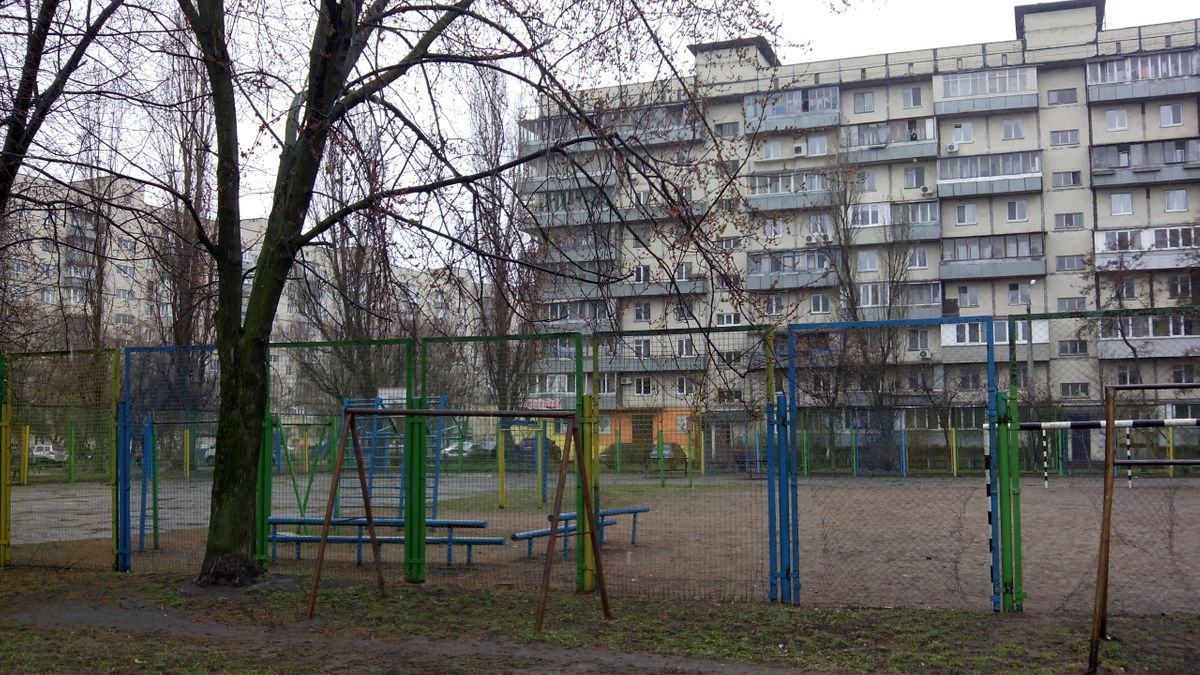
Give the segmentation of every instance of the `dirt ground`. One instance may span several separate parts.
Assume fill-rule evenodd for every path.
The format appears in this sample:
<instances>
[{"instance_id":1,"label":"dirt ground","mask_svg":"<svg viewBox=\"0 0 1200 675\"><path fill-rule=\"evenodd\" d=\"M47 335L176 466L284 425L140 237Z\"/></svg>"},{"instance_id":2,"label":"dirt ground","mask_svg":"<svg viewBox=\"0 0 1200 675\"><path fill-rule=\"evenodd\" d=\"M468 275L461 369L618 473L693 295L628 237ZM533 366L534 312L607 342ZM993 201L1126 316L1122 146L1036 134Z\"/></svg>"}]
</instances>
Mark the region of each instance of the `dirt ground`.
<instances>
[{"instance_id":1,"label":"dirt ground","mask_svg":"<svg viewBox=\"0 0 1200 675\"><path fill-rule=\"evenodd\" d=\"M984 478L839 478L803 478L799 489L801 601L804 605L968 609L991 608L989 537ZM736 477L671 477L664 489L652 475L608 476L600 497L604 506L647 504L652 510L638 518L637 545L630 544L631 519L624 515L607 531L603 561L609 590L614 596L719 600L767 598L770 589L765 482ZM1200 604L1200 506L1200 479L1142 478L1116 494L1110 608L1119 614L1194 611ZM1051 478L1048 490L1039 479L1025 477L1022 494L1024 581L1027 611L1089 611L1092 601L1099 523L1100 477ZM71 540L53 533L75 531L69 520L77 517L98 534L111 526L105 486L71 486L80 493L48 502L31 492L17 492L14 533L43 532L41 540L17 544L12 554L16 564L106 568L111 564L111 541L98 538ZM203 514L208 508L205 482L162 490L160 546L155 551L150 530L143 541L147 552L138 552L139 519L134 517L134 572L190 573L198 563L203 545ZM454 566L446 566L445 546L428 547L428 583L474 588L536 588L542 574L546 539L539 539L531 560L523 542L475 548L471 565L465 564L465 551L456 548ZM486 531L459 530L462 535L505 536L547 526L546 517L526 478L512 477L505 510L495 508L494 482L466 476L448 478L439 518L487 519ZM326 578L366 578L371 568L353 565L354 546L331 546ZM293 546L281 546L271 571L300 574L311 572L316 546L305 545L299 562ZM562 590L574 589L575 555L565 559L556 555L553 587ZM390 583L400 583L402 546L384 546L385 572ZM277 514L296 506L290 485L276 485ZM308 514L319 513L324 495L319 484L310 495ZM48 518L54 518L58 529L38 528Z\"/></svg>"}]
</instances>

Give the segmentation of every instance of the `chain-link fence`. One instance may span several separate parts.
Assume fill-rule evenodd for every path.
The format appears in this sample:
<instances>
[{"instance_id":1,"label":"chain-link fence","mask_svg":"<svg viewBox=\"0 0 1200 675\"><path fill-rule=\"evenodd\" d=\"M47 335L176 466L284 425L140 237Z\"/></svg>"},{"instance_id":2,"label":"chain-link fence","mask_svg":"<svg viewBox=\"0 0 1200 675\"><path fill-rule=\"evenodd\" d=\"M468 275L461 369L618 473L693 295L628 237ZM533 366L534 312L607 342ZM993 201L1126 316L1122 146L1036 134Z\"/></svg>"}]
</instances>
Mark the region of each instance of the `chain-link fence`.
<instances>
[{"instance_id":1,"label":"chain-link fence","mask_svg":"<svg viewBox=\"0 0 1200 675\"><path fill-rule=\"evenodd\" d=\"M1106 385L1150 383L1181 384L1197 381L1196 355L1200 352L1200 315L1195 307L1064 314L1040 314L1012 318L1013 329L1023 338L1010 350L1008 367L1015 375L1020 419L1019 448L1024 487L1022 498L1024 581L1028 608L1079 611L1092 607L1101 517L1105 435L1103 398ZM1193 467L1151 467L1121 472L1114 497L1110 605L1113 612L1192 611L1200 602L1200 574L1192 563L1200 553L1200 531L1190 525L1200 516L1200 473ZM1200 458L1200 430L1194 427L1116 428L1117 456L1137 459ZM1122 392L1115 412L1118 420L1180 419L1200 417L1200 402L1194 391Z\"/></svg>"},{"instance_id":2,"label":"chain-link fence","mask_svg":"<svg viewBox=\"0 0 1200 675\"><path fill-rule=\"evenodd\" d=\"M985 437L995 373L991 318L971 319L912 319L849 324L794 324L778 350L786 366L780 368L794 421L792 442L798 485L800 601L807 604L984 608L996 593L997 560L989 527L994 509Z\"/></svg>"},{"instance_id":3,"label":"chain-link fence","mask_svg":"<svg viewBox=\"0 0 1200 675\"><path fill-rule=\"evenodd\" d=\"M80 567L102 569L114 566L116 419L118 353L109 351L7 355L5 372L6 429L5 446L9 504L5 504L10 561L15 564Z\"/></svg>"}]
</instances>

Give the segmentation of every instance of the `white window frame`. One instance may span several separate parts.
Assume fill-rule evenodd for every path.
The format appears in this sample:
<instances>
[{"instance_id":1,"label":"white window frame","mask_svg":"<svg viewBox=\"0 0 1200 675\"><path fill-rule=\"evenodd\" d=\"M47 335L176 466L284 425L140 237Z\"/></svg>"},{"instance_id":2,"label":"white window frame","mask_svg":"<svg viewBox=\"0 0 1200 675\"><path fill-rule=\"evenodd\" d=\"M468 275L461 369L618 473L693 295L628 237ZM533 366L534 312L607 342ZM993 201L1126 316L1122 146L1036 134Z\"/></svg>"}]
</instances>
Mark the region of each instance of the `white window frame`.
<instances>
[{"instance_id":1,"label":"white window frame","mask_svg":"<svg viewBox=\"0 0 1200 675\"><path fill-rule=\"evenodd\" d=\"M977 206L973 203L961 204L955 206L956 225L973 225L978 224L977 213Z\"/></svg>"},{"instance_id":2,"label":"white window frame","mask_svg":"<svg viewBox=\"0 0 1200 675\"><path fill-rule=\"evenodd\" d=\"M1002 140L1016 140L1024 138L1024 128L1023 121L1019 118L1010 118L1003 121Z\"/></svg>"},{"instance_id":3,"label":"white window frame","mask_svg":"<svg viewBox=\"0 0 1200 675\"><path fill-rule=\"evenodd\" d=\"M853 110L855 114L861 114L874 112L874 91L864 91L853 93Z\"/></svg>"},{"instance_id":4,"label":"white window frame","mask_svg":"<svg viewBox=\"0 0 1200 675\"><path fill-rule=\"evenodd\" d=\"M1160 105L1160 127L1165 128L1178 126L1182 126L1183 122L1183 117L1182 104L1166 104Z\"/></svg>"},{"instance_id":5,"label":"white window frame","mask_svg":"<svg viewBox=\"0 0 1200 675\"><path fill-rule=\"evenodd\" d=\"M1180 212L1186 212L1188 209L1188 193L1186 188L1172 189L1164 190L1164 210L1169 213Z\"/></svg>"},{"instance_id":6,"label":"white window frame","mask_svg":"<svg viewBox=\"0 0 1200 675\"><path fill-rule=\"evenodd\" d=\"M827 314L831 313L831 305L830 296L826 293L813 293L810 297L810 313L815 314Z\"/></svg>"},{"instance_id":7,"label":"white window frame","mask_svg":"<svg viewBox=\"0 0 1200 675\"><path fill-rule=\"evenodd\" d=\"M1050 136L1050 142L1051 146L1071 146L1079 144L1079 129L1067 129L1065 130L1052 130Z\"/></svg>"},{"instance_id":8,"label":"white window frame","mask_svg":"<svg viewBox=\"0 0 1200 675\"><path fill-rule=\"evenodd\" d=\"M1024 222L1028 221L1028 200L1024 199L1017 199L1015 200L1010 200L1006 202L1006 216L1007 222Z\"/></svg>"},{"instance_id":9,"label":"white window frame","mask_svg":"<svg viewBox=\"0 0 1200 675\"><path fill-rule=\"evenodd\" d=\"M781 138L772 138L764 141L762 146L761 159L766 160L777 160L782 158L782 153L783 143Z\"/></svg>"},{"instance_id":10,"label":"white window frame","mask_svg":"<svg viewBox=\"0 0 1200 675\"><path fill-rule=\"evenodd\" d=\"M857 267L859 272L876 272L879 270L880 258L878 250L871 248L865 248L858 251L856 256L857 262Z\"/></svg>"},{"instance_id":11,"label":"white window frame","mask_svg":"<svg viewBox=\"0 0 1200 675\"><path fill-rule=\"evenodd\" d=\"M906 167L904 170L904 187L907 189L916 189L925 186L925 167Z\"/></svg>"},{"instance_id":12,"label":"white window frame","mask_svg":"<svg viewBox=\"0 0 1200 675\"><path fill-rule=\"evenodd\" d=\"M1110 195L1110 215L1116 216L1129 215L1133 215L1133 200L1131 192L1117 192Z\"/></svg>"},{"instance_id":13,"label":"white window frame","mask_svg":"<svg viewBox=\"0 0 1200 675\"><path fill-rule=\"evenodd\" d=\"M907 87L903 90L902 99L902 107L906 109L917 108L922 107L922 91L920 86L915 86L911 87Z\"/></svg>"},{"instance_id":14,"label":"white window frame","mask_svg":"<svg viewBox=\"0 0 1200 675\"><path fill-rule=\"evenodd\" d=\"M823 134L816 134L807 137L807 156L822 156L828 154L828 137Z\"/></svg>"},{"instance_id":15,"label":"white window frame","mask_svg":"<svg viewBox=\"0 0 1200 675\"><path fill-rule=\"evenodd\" d=\"M1106 126L1106 130L1110 132L1124 131L1128 129L1128 110L1124 108L1118 108L1105 111Z\"/></svg>"},{"instance_id":16,"label":"white window frame","mask_svg":"<svg viewBox=\"0 0 1200 675\"><path fill-rule=\"evenodd\" d=\"M643 323L652 321L652 310L650 302L634 302L634 321Z\"/></svg>"},{"instance_id":17,"label":"white window frame","mask_svg":"<svg viewBox=\"0 0 1200 675\"><path fill-rule=\"evenodd\" d=\"M766 313L770 316L777 316L782 315L784 307L784 297L782 293L777 293L768 296L767 308Z\"/></svg>"},{"instance_id":18,"label":"white window frame","mask_svg":"<svg viewBox=\"0 0 1200 675\"><path fill-rule=\"evenodd\" d=\"M652 394L652 383L650 377L636 377L634 380L634 394L640 396L648 396Z\"/></svg>"},{"instance_id":19,"label":"white window frame","mask_svg":"<svg viewBox=\"0 0 1200 675\"><path fill-rule=\"evenodd\" d=\"M928 249L923 246L915 246L908 249L906 259L908 269L928 269Z\"/></svg>"},{"instance_id":20,"label":"white window frame","mask_svg":"<svg viewBox=\"0 0 1200 675\"><path fill-rule=\"evenodd\" d=\"M956 144L974 143L973 122L961 122L959 123L954 123L952 129L952 142Z\"/></svg>"}]
</instances>

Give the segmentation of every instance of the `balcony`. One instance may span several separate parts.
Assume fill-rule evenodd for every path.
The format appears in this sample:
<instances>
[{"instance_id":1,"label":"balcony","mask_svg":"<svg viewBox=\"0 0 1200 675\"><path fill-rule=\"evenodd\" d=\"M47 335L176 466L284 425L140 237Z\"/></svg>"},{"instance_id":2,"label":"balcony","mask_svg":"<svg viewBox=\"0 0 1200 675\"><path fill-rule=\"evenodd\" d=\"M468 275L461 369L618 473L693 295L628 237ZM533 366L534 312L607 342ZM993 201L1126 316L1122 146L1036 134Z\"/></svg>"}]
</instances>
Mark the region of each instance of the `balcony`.
<instances>
[{"instance_id":1,"label":"balcony","mask_svg":"<svg viewBox=\"0 0 1200 675\"><path fill-rule=\"evenodd\" d=\"M998 96L986 96L963 98L935 102L935 114L939 117L947 117L961 115L985 114L995 112L1034 109L1038 108L1038 97L1036 93L1022 93L1017 94Z\"/></svg>"},{"instance_id":2,"label":"balcony","mask_svg":"<svg viewBox=\"0 0 1200 675\"><path fill-rule=\"evenodd\" d=\"M757 124L757 132L762 133L796 131L825 128L837 126L840 122L840 111L818 111L814 112L805 112L788 115L770 116L758 121L752 120L746 123L753 130L754 125Z\"/></svg>"},{"instance_id":3,"label":"balcony","mask_svg":"<svg viewBox=\"0 0 1200 675\"><path fill-rule=\"evenodd\" d=\"M1116 251L1096 252L1096 271L1101 273L1136 270L1158 271L1167 270L1186 269L1191 267L1198 254L1197 250L1188 251L1178 250Z\"/></svg>"},{"instance_id":4,"label":"balcony","mask_svg":"<svg viewBox=\"0 0 1200 675\"><path fill-rule=\"evenodd\" d=\"M544 290L548 295L565 301L580 300L594 300L606 297L620 298L643 297L660 297L682 295L700 295L708 293L709 285L708 278L695 277L687 280L646 282L638 283L622 281L605 284L591 283L571 280L547 285Z\"/></svg>"},{"instance_id":5,"label":"balcony","mask_svg":"<svg viewBox=\"0 0 1200 675\"><path fill-rule=\"evenodd\" d=\"M1096 147L1092 149L1092 182L1094 187L1105 187L1166 184L1200 180L1200 139L1181 139L1168 141Z\"/></svg>"},{"instance_id":6,"label":"balcony","mask_svg":"<svg viewBox=\"0 0 1200 675\"><path fill-rule=\"evenodd\" d=\"M668 206L655 204L649 205L640 204L620 209L618 213L620 220L627 224L640 222L659 221L674 219L681 215L692 217L699 217L705 215L708 210L708 203L704 201L689 201L686 205Z\"/></svg>"},{"instance_id":7,"label":"balcony","mask_svg":"<svg viewBox=\"0 0 1200 675\"><path fill-rule=\"evenodd\" d=\"M611 243L591 242L576 244L564 244L557 247L550 245L538 256L539 262L547 263L596 261L601 260L616 260L620 258L620 249Z\"/></svg>"},{"instance_id":8,"label":"balcony","mask_svg":"<svg viewBox=\"0 0 1200 675\"><path fill-rule=\"evenodd\" d=\"M1098 340L1098 355L1100 359L1186 358L1193 359L1200 350L1200 335L1182 336L1139 336L1104 338ZM1166 322L1166 318L1160 318L1159 321Z\"/></svg>"},{"instance_id":9,"label":"balcony","mask_svg":"<svg viewBox=\"0 0 1200 675\"><path fill-rule=\"evenodd\" d=\"M951 344L942 346L940 356L941 362L946 364L987 363L987 345L975 344ZM1035 341L1033 347L1033 358L1035 362L1045 362L1051 360L1051 346L1045 342ZM1023 366L1027 362L1029 353L1029 343L1024 341L1018 343L1017 348L1018 361ZM1007 359L1008 344L996 342L995 349L997 359Z\"/></svg>"},{"instance_id":10,"label":"balcony","mask_svg":"<svg viewBox=\"0 0 1200 675\"><path fill-rule=\"evenodd\" d=\"M531 210L535 222L523 222L522 227L526 230L547 229L598 224L607 224L621 222L621 217L619 213L606 205L598 205L590 208L581 207L577 208L551 210L547 209Z\"/></svg>"},{"instance_id":11,"label":"balcony","mask_svg":"<svg viewBox=\"0 0 1200 675\"><path fill-rule=\"evenodd\" d=\"M941 225L937 223L914 223L910 224L897 224L860 228L853 230L853 245L875 245L900 242L931 241L941 240L942 234Z\"/></svg>"},{"instance_id":12,"label":"balcony","mask_svg":"<svg viewBox=\"0 0 1200 675\"><path fill-rule=\"evenodd\" d=\"M1045 276L1047 267L1044 257L1031 257L1029 258L1001 258L982 260L958 260L944 261L940 263L940 278L944 280L954 280L1023 277L1031 278Z\"/></svg>"},{"instance_id":13,"label":"balcony","mask_svg":"<svg viewBox=\"0 0 1200 675\"><path fill-rule=\"evenodd\" d=\"M613 170L607 170L600 172L578 172L566 174L549 176L529 176L521 178L516 181L516 187L519 192L526 194L545 191L559 191L615 185L617 181L617 173Z\"/></svg>"},{"instance_id":14,"label":"balcony","mask_svg":"<svg viewBox=\"0 0 1200 675\"><path fill-rule=\"evenodd\" d=\"M1102 230L1094 233L1094 249L1096 253L1096 268L1098 272L1111 272L1131 270L1174 270L1192 268L1200 252L1200 227L1192 225L1175 225L1162 227L1124 230Z\"/></svg>"},{"instance_id":15,"label":"balcony","mask_svg":"<svg viewBox=\"0 0 1200 675\"><path fill-rule=\"evenodd\" d=\"M821 270L806 270L804 271L782 272L763 274L752 274L747 276L746 285L748 290L757 291L830 287L836 285L838 276L831 271Z\"/></svg>"},{"instance_id":16,"label":"balcony","mask_svg":"<svg viewBox=\"0 0 1200 675\"><path fill-rule=\"evenodd\" d=\"M1195 51L1177 51L1171 52L1133 55L1089 63L1087 67L1088 99L1093 103L1193 95L1200 93L1200 79L1195 72Z\"/></svg>"},{"instance_id":17,"label":"balcony","mask_svg":"<svg viewBox=\"0 0 1200 675\"><path fill-rule=\"evenodd\" d=\"M599 367L602 372L633 373L682 371L699 371L705 369L707 358L699 354L692 356L658 355L643 357L628 355L611 356L606 354L601 354L599 358Z\"/></svg>"},{"instance_id":18,"label":"balcony","mask_svg":"<svg viewBox=\"0 0 1200 675\"><path fill-rule=\"evenodd\" d=\"M812 190L814 191L773 193L765 194L751 195L747 197L747 201L752 209L759 211L802 210L824 208L831 206L833 202L833 192L829 190Z\"/></svg>"},{"instance_id":19,"label":"balcony","mask_svg":"<svg viewBox=\"0 0 1200 675\"><path fill-rule=\"evenodd\" d=\"M1042 176L1038 174L1032 176L1000 177L961 181L938 181L938 193L941 198L1038 192L1042 191Z\"/></svg>"},{"instance_id":20,"label":"balcony","mask_svg":"<svg viewBox=\"0 0 1200 675\"><path fill-rule=\"evenodd\" d=\"M937 158L939 144L936 137L930 139L914 141L901 141L893 142L861 148L852 148L847 153L849 162L862 164L892 162L906 160L933 159Z\"/></svg>"}]
</instances>

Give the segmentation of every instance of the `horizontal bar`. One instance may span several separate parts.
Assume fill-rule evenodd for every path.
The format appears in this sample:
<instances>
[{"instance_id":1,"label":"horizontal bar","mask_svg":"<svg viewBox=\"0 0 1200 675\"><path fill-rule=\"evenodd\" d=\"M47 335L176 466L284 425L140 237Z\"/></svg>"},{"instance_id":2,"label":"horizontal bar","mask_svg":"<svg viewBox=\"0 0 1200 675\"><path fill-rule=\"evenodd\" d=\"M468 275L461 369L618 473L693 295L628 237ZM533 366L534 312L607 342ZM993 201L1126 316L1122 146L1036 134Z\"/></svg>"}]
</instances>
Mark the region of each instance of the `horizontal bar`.
<instances>
[{"instance_id":1,"label":"horizontal bar","mask_svg":"<svg viewBox=\"0 0 1200 675\"><path fill-rule=\"evenodd\" d=\"M1120 391L1169 390L1177 389L1181 390L1200 389L1200 383L1185 383L1173 384L1151 383L1144 383L1142 384L1108 385L1106 388L1110 390Z\"/></svg>"},{"instance_id":2,"label":"horizontal bar","mask_svg":"<svg viewBox=\"0 0 1200 675\"><path fill-rule=\"evenodd\" d=\"M344 409L344 413L348 416L385 416L466 417L513 417L562 419L575 418L578 412L572 410L495 410L428 409L392 408L361 408L349 407Z\"/></svg>"},{"instance_id":3,"label":"horizontal bar","mask_svg":"<svg viewBox=\"0 0 1200 675\"><path fill-rule=\"evenodd\" d=\"M1106 420L1073 420L1071 421L1034 422L1023 422L1019 424L1019 429L1023 431L1074 429L1106 429ZM1115 420L1113 428L1151 428L1174 427L1189 427L1200 426L1200 418L1173 418L1171 419L1149 419ZM989 425L985 424L983 429L988 429Z\"/></svg>"},{"instance_id":4,"label":"horizontal bar","mask_svg":"<svg viewBox=\"0 0 1200 675\"><path fill-rule=\"evenodd\" d=\"M1200 459L1114 459L1114 466L1200 466Z\"/></svg>"}]
</instances>

